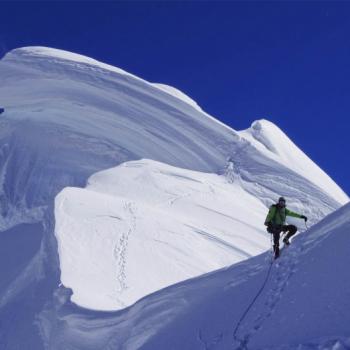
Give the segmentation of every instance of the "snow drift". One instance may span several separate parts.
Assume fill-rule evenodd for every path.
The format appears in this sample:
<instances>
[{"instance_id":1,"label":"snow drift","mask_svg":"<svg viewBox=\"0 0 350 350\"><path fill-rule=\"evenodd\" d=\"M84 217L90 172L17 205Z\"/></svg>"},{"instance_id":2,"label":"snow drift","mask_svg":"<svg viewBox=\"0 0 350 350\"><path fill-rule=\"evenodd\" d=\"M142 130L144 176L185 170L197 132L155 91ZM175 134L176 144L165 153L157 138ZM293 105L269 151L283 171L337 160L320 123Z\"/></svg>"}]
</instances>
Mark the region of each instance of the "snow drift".
<instances>
[{"instance_id":1,"label":"snow drift","mask_svg":"<svg viewBox=\"0 0 350 350\"><path fill-rule=\"evenodd\" d=\"M266 208L259 200L243 190L239 184L231 184L222 176L186 170L147 160L124 163L116 168L98 173L90 178L86 189L66 188L57 196L55 208L56 226L55 231L58 239L62 274L61 279L64 285L73 289L73 300L82 306L102 310L112 310L130 305L142 297L171 284L242 260L268 249L269 241L262 224L266 215Z\"/></svg>"}]
</instances>

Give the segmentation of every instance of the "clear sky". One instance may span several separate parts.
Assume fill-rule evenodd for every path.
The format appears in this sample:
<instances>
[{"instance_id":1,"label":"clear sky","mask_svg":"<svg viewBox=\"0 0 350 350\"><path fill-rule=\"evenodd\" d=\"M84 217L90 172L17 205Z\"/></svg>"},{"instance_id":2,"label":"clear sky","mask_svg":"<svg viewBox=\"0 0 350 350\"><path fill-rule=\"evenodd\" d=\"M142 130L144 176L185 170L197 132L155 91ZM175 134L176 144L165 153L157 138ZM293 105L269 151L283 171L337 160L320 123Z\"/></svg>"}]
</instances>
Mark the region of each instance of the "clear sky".
<instances>
[{"instance_id":1,"label":"clear sky","mask_svg":"<svg viewBox=\"0 0 350 350\"><path fill-rule=\"evenodd\" d=\"M255 119L266 118L275 123L286 132L299 147L317 163L350 195L349 138L350 122L350 2L202 2L198 1L168 2L30 2L0 2L0 55L13 48L34 45L54 47L83 54L119 67L150 81L163 83L175 86L189 95L207 112L238 130L247 128Z\"/></svg>"}]
</instances>

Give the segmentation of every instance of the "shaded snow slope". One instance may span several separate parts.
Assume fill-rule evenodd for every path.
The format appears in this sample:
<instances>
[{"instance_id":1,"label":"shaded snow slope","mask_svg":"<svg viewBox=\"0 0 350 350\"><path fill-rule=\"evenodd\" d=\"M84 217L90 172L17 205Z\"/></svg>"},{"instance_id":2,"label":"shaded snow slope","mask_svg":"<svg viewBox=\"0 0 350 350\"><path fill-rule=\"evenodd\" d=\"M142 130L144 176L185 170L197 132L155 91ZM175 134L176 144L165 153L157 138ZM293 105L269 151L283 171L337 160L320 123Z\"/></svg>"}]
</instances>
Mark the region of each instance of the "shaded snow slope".
<instances>
[{"instance_id":1,"label":"shaded snow slope","mask_svg":"<svg viewBox=\"0 0 350 350\"><path fill-rule=\"evenodd\" d=\"M54 337L49 338L52 342L52 349L70 348L85 349L161 349L184 350L215 349L223 350L230 349L280 349L289 350L306 349L311 350L348 349L350 345L350 313L350 282L348 275L350 240L350 205L346 205L295 239L290 247L284 250L281 257L273 265L266 286L238 328L234 338L234 331L239 321L265 280L271 259L270 253L263 254L227 268L177 284L146 297L127 309L113 313L106 313L80 310L68 302L69 290L62 289L57 291L57 297L66 305L57 309L56 313L58 326Z\"/></svg>"},{"instance_id":2,"label":"shaded snow slope","mask_svg":"<svg viewBox=\"0 0 350 350\"><path fill-rule=\"evenodd\" d=\"M266 215L266 208L259 200L243 190L239 184L228 183L225 177L186 170L147 160L124 163L116 168L98 173L90 178L86 189L66 188L56 197L56 234L58 241L62 275L61 280L64 285L73 289L73 301L82 306L102 310L111 310L125 307L135 302L142 297L166 286L242 260L266 250L269 246L269 241L262 224Z\"/></svg>"}]
</instances>

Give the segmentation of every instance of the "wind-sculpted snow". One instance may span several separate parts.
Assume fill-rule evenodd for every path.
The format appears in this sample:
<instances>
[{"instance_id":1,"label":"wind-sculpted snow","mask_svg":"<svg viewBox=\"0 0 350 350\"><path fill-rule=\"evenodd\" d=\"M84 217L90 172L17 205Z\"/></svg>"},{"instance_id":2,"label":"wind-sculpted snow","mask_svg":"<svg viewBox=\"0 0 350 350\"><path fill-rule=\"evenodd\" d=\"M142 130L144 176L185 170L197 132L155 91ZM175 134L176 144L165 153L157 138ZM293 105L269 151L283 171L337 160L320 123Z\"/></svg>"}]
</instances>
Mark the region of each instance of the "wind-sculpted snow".
<instances>
[{"instance_id":1,"label":"wind-sculpted snow","mask_svg":"<svg viewBox=\"0 0 350 350\"><path fill-rule=\"evenodd\" d=\"M266 208L259 200L243 190L239 184L230 184L221 176L191 171L177 168L153 161L146 160L126 163L116 168L99 173L89 178L87 189L65 188L56 199L56 233L58 241L62 275L61 280L64 285L73 289L73 301L84 307L103 310L111 310L125 307L135 302L142 297L171 284L242 260L268 249L269 241L265 231L261 224L266 217Z\"/></svg>"},{"instance_id":2,"label":"wind-sculpted snow","mask_svg":"<svg viewBox=\"0 0 350 350\"><path fill-rule=\"evenodd\" d=\"M4 229L18 222L32 222L40 219L48 201L64 187L70 185L82 186L90 175L97 171L117 165L125 161L143 158L153 159L184 168L215 173L223 169L228 158L232 160L239 175L249 182L252 193L263 192L266 204L275 198L276 194L288 192L288 188L308 193L308 188L319 184L318 178L322 178L321 187L311 190L322 196L322 201L331 211L348 200L347 196L319 169L304 155L288 163L261 150L257 143L243 136L181 99L121 70L75 54L44 48L22 48L9 53L0 61L0 74L3 83L0 87L0 99L7 110L0 120L0 156L2 188L0 200L3 220L1 225ZM281 132L273 132L270 141L287 152L282 140L288 140L291 154L298 149ZM312 169L312 177L308 176L309 183L294 170L302 168ZM306 185L301 190L300 183Z\"/></svg>"},{"instance_id":3,"label":"wind-sculpted snow","mask_svg":"<svg viewBox=\"0 0 350 350\"><path fill-rule=\"evenodd\" d=\"M156 87L185 102L202 112L204 113L204 112L196 102L179 90L173 87L167 85L154 83L152 85Z\"/></svg>"},{"instance_id":4,"label":"wind-sculpted snow","mask_svg":"<svg viewBox=\"0 0 350 350\"><path fill-rule=\"evenodd\" d=\"M82 56L58 50L37 47L13 50L0 61L0 101L5 110L0 119L0 225L1 235L23 229L30 236L33 225L39 224L43 232L34 239L40 239L40 244L35 243L28 251L23 247L21 235L18 235L18 255L23 250L26 261L18 259L13 262L0 292L0 349L51 348L67 339L51 338L57 329L65 327L59 319L57 308L65 299L60 294L64 288L57 289L60 282L60 267L57 244L54 234L54 198L65 187L84 187L88 178L99 171L114 167L124 162L146 158L183 168L201 172L222 173L247 195L256 196L257 209L263 204L267 207L280 195L285 195L293 209L303 211L315 222L347 201L348 197L329 178L316 168L307 176L300 171L307 164L299 156L288 162L283 160L288 148L283 150L283 157L265 147L269 143L275 147L283 142L285 135L281 132L275 141L275 133L267 133L263 121L263 141L240 134L199 109L192 101L175 90L154 85L122 70ZM121 272L129 267L122 261L128 251L125 243L134 238L127 233L134 227L130 225L122 234L123 241L116 253ZM124 286L123 272L115 277ZM125 222L132 223L132 214ZM122 215L128 211L121 206ZM216 262L211 268L218 268ZM208 232L207 238L214 232ZM17 328L10 328L15 323Z\"/></svg>"},{"instance_id":5,"label":"wind-sculpted snow","mask_svg":"<svg viewBox=\"0 0 350 350\"><path fill-rule=\"evenodd\" d=\"M348 275L350 237L348 233L350 228L350 205L346 205L294 239L291 246L283 250L280 259L274 262L266 286L240 325L234 337L234 331L238 322L257 293L266 277L271 261L271 252L266 253L227 268L173 285L144 298L132 306L119 312L107 313L82 310L66 302L64 306L57 309L56 314L59 326L51 344L53 349L71 348L78 349L140 349L144 350L177 349L191 350L210 349L226 350L231 349L247 349L251 350L270 349L294 350L301 349L321 350L336 349L348 349L350 344L349 316L350 300L350 282ZM70 295L69 290L62 289L57 291L57 297L67 301Z\"/></svg>"},{"instance_id":6,"label":"wind-sculpted snow","mask_svg":"<svg viewBox=\"0 0 350 350\"><path fill-rule=\"evenodd\" d=\"M98 173L90 178L86 189L68 188L62 191L56 199L56 235L58 239L62 274L61 279L62 283L73 290L73 300L78 304L85 307L102 310L114 310L128 306L144 296L169 285L231 264L260 253L268 249L270 242L263 225L266 215L266 208L258 197L245 190L244 180L229 183L226 177L181 169L148 160L125 163L116 168ZM299 204L300 213L306 212L315 221L316 213L304 206L302 201L303 195L294 191L293 196ZM299 219L291 219L298 227L304 227L303 221ZM317 209L326 212L327 208L319 201ZM299 188L303 191L303 183Z\"/></svg>"},{"instance_id":7,"label":"wind-sculpted snow","mask_svg":"<svg viewBox=\"0 0 350 350\"><path fill-rule=\"evenodd\" d=\"M278 160L279 163L291 168L297 173L309 180L314 184L321 188L329 195L341 203L345 204L348 200L348 198L330 178L327 174L323 171L302 152L280 129L270 122L266 120L261 120L253 123L250 129L239 132L239 134L250 142L263 154L272 159Z\"/></svg>"},{"instance_id":8,"label":"wind-sculpted snow","mask_svg":"<svg viewBox=\"0 0 350 350\"><path fill-rule=\"evenodd\" d=\"M89 175L99 170L111 167L127 160L143 158L151 158L182 167L199 170L215 171L224 165L230 145L238 138L234 131L175 97L149 83L120 71L88 59L55 50L34 48L16 50L6 55L0 64L0 75L3 82L0 87L0 98L7 110L0 120L1 179L2 184L1 209L4 220L1 224L3 229L21 221L41 220L42 212L37 214L38 208L44 208L59 190L68 185L82 186Z\"/></svg>"},{"instance_id":9,"label":"wind-sculpted snow","mask_svg":"<svg viewBox=\"0 0 350 350\"><path fill-rule=\"evenodd\" d=\"M119 148L128 150L131 158L155 158L175 165L207 171L217 169L224 163L228 147L239 138L233 130L204 114L178 98L140 79L82 61L59 59L56 54L52 60L46 55L38 56L37 51L32 55L30 49L21 49L9 54L3 59L7 87L1 91L1 96L12 119L30 119L39 122L51 122L60 127L68 127L71 133L81 133L88 137L98 138L106 143L110 143L117 153ZM18 101L27 106L25 111L18 106ZM11 78L10 72L18 77L15 82Z\"/></svg>"}]
</instances>

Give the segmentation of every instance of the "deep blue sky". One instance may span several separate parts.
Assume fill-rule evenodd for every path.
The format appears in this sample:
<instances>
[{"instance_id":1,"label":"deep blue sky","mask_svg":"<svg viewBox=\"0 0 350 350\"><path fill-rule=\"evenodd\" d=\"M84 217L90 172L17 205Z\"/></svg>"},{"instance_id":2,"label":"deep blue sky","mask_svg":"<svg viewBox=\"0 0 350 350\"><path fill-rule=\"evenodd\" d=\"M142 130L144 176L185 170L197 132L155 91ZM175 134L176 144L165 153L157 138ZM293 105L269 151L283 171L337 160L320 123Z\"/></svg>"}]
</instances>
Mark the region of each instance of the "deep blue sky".
<instances>
[{"instance_id":1,"label":"deep blue sky","mask_svg":"<svg viewBox=\"0 0 350 350\"><path fill-rule=\"evenodd\" d=\"M349 139L350 126L350 3L314 2L123 2L28 2L0 3L0 55L13 48L32 45L48 46L80 53L117 66L150 81L166 83L182 90L197 101L206 111L236 129L246 129L255 119L268 118L280 127L349 194L350 190Z\"/></svg>"}]
</instances>

